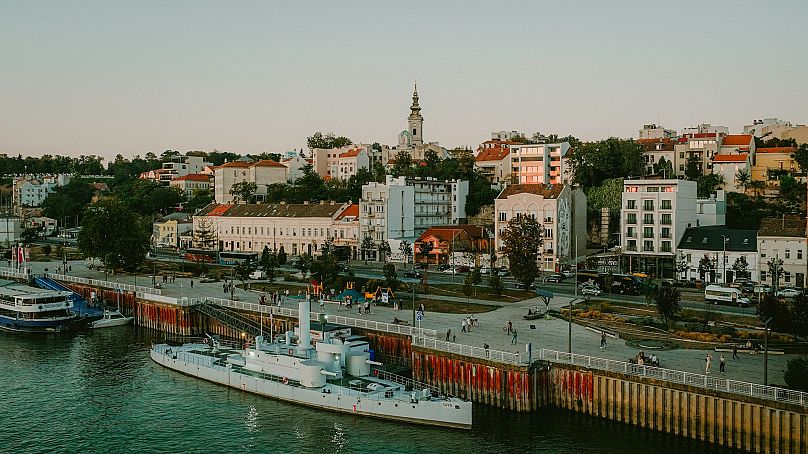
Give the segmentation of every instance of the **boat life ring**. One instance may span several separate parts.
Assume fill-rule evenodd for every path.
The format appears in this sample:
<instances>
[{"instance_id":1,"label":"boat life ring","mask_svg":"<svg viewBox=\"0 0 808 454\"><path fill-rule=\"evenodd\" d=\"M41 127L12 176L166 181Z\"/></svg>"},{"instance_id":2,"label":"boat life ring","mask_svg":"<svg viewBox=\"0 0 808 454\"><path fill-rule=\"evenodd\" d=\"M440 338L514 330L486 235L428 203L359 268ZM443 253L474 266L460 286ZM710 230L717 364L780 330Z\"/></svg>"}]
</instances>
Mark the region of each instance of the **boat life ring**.
<instances>
[{"instance_id":1,"label":"boat life ring","mask_svg":"<svg viewBox=\"0 0 808 454\"><path fill-rule=\"evenodd\" d=\"M288 350L288 354L291 355L293 354L293 349L291 348L289 349Z\"/></svg>"},{"instance_id":2,"label":"boat life ring","mask_svg":"<svg viewBox=\"0 0 808 454\"><path fill-rule=\"evenodd\" d=\"M288 385L288 379L287 377L283 377L282 381L284 385Z\"/></svg>"}]
</instances>

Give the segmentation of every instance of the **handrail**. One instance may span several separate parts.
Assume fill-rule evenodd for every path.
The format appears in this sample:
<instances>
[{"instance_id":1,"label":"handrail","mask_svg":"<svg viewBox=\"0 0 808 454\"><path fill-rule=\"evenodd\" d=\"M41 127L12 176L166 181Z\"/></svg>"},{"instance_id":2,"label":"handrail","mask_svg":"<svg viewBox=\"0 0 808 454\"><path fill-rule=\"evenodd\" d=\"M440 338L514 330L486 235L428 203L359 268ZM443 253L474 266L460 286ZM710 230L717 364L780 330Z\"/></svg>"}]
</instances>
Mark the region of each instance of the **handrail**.
<instances>
[{"instance_id":1,"label":"handrail","mask_svg":"<svg viewBox=\"0 0 808 454\"><path fill-rule=\"evenodd\" d=\"M9 277L17 279L25 279L29 276L25 272L17 271L13 268L7 267L0 267L0 276Z\"/></svg>"},{"instance_id":2,"label":"handrail","mask_svg":"<svg viewBox=\"0 0 808 454\"><path fill-rule=\"evenodd\" d=\"M132 291L140 294L161 295L162 291L158 289L147 287L102 280L92 279L69 275L52 273L48 273L46 277L50 278L57 281L63 281L113 289L119 289L125 291Z\"/></svg>"},{"instance_id":3,"label":"handrail","mask_svg":"<svg viewBox=\"0 0 808 454\"><path fill-rule=\"evenodd\" d=\"M424 347L451 353L474 357L502 363L519 365L522 364L523 355L519 353L513 353L483 348L457 343L443 341L414 336L412 339L412 345Z\"/></svg>"}]
</instances>

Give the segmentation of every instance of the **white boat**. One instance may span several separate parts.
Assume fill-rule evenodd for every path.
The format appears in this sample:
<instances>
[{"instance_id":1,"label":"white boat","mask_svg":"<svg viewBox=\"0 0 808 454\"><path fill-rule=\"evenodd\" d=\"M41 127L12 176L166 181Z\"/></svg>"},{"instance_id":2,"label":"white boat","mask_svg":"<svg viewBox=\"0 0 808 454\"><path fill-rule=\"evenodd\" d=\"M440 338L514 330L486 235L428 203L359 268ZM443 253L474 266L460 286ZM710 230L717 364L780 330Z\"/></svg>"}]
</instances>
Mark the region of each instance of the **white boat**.
<instances>
[{"instance_id":1,"label":"white boat","mask_svg":"<svg viewBox=\"0 0 808 454\"><path fill-rule=\"evenodd\" d=\"M242 349L240 345L226 346L214 339L175 346L164 344L153 345L150 351L151 358L160 365L194 377L264 396L326 410L384 419L437 426L470 429L472 425L472 402L457 398L440 395L435 388L380 370L382 364L371 360L367 348L367 343L344 340L336 334L326 333L312 347L310 329L310 301L301 301L299 308L299 335L296 343L292 343L293 333L288 332L271 342L265 342L263 336L256 337L253 345Z\"/></svg>"},{"instance_id":2,"label":"white boat","mask_svg":"<svg viewBox=\"0 0 808 454\"><path fill-rule=\"evenodd\" d=\"M131 323L134 319L134 317L126 317L118 310L113 311L105 310L102 318L91 323L90 327L94 329L104 328L125 325Z\"/></svg>"},{"instance_id":3,"label":"white boat","mask_svg":"<svg viewBox=\"0 0 808 454\"><path fill-rule=\"evenodd\" d=\"M84 323L78 315L72 312L74 305L70 298L71 292L42 289L8 281L0 282L0 329L16 332L39 333L61 332Z\"/></svg>"}]
</instances>

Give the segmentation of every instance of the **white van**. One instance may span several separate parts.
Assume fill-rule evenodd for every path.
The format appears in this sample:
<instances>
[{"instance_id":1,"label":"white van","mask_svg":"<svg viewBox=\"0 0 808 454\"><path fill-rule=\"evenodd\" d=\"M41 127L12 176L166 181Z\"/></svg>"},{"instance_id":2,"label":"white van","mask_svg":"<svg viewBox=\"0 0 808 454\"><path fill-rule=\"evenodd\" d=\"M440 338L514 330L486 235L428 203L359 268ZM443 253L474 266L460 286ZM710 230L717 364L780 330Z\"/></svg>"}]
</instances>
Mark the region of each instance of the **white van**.
<instances>
[{"instance_id":1,"label":"white van","mask_svg":"<svg viewBox=\"0 0 808 454\"><path fill-rule=\"evenodd\" d=\"M252 279L257 280L266 279L266 275L264 271L262 270L257 270L252 272L249 276Z\"/></svg>"},{"instance_id":2,"label":"white van","mask_svg":"<svg viewBox=\"0 0 808 454\"><path fill-rule=\"evenodd\" d=\"M716 305L720 302L729 303L733 305L737 305L740 307L748 307L750 303L749 299L744 297L739 289L719 286L720 285L708 285L705 290L705 301L713 301Z\"/></svg>"}]
</instances>

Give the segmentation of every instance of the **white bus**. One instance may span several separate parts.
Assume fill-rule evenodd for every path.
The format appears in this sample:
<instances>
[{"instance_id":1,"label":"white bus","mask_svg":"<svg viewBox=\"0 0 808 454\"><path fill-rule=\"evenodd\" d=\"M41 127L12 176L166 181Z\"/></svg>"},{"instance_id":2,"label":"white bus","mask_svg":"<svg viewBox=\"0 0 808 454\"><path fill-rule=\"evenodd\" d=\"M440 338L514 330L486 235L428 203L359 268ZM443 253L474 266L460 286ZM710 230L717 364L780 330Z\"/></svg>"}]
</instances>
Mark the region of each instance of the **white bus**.
<instances>
[{"instance_id":1,"label":"white bus","mask_svg":"<svg viewBox=\"0 0 808 454\"><path fill-rule=\"evenodd\" d=\"M717 285L708 285L705 290L705 300L712 301L716 304L720 302L729 303L733 305L737 305L740 307L748 307L750 303L749 299L744 297L739 289L724 287Z\"/></svg>"}]
</instances>

